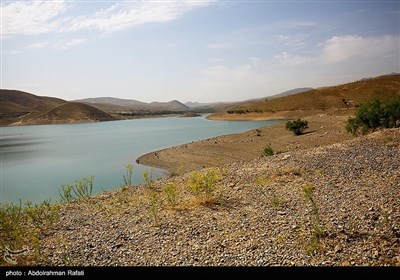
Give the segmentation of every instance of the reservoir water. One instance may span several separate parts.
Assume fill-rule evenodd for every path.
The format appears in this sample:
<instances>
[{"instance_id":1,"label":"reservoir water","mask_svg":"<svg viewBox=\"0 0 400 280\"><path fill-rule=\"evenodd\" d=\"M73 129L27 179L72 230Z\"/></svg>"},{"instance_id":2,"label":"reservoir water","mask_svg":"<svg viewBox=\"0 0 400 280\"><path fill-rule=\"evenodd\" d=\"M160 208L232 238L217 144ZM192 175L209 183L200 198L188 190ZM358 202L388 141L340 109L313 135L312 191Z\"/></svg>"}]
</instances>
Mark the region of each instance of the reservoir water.
<instances>
[{"instance_id":1,"label":"reservoir water","mask_svg":"<svg viewBox=\"0 0 400 280\"><path fill-rule=\"evenodd\" d=\"M143 183L143 172L150 171L149 167L134 163L139 156L152 151L194 141L227 134L237 133L276 123L281 121L209 121L202 117L188 118L167 117L159 118L141 119L96 123L60 125L49 125L10 127L0 127L0 203L5 203L31 200L34 204L46 199L58 200L60 186L88 176L94 176L94 193L121 187L126 165L130 163L134 165L133 176L133 184ZM165 171L158 169L154 169L154 179L166 175Z\"/></svg>"}]
</instances>

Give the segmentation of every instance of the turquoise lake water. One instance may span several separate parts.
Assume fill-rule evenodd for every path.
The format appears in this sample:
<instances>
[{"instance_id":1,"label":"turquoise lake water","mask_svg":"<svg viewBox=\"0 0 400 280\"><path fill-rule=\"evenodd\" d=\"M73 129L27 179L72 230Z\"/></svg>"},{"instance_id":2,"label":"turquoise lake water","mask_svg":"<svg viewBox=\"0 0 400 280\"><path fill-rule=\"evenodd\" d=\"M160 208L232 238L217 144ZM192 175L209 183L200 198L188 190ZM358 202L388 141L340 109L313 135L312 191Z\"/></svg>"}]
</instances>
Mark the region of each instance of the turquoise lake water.
<instances>
[{"instance_id":1,"label":"turquoise lake water","mask_svg":"<svg viewBox=\"0 0 400 280\"><path fill-rule=\"evenodd\" d=\"M121 187L126 165L130 163L134 165L133 178L133 184L143 183L143 172L150 171L150 167L134 163L137 158L146 153L168 147L217 136L241 132L276 123L280 121L209 121L202 117L190 118L167 117L163 118L140 119L97 123L58 125L49 125L14 127L0 127L0 203L16 202L30 200L36 203L46 199L58 200L60 186L88 176L94 176L94 193ZM154 169L154 178L166 175L165 171L158 169Z\"/></svg>"}]
</instances>

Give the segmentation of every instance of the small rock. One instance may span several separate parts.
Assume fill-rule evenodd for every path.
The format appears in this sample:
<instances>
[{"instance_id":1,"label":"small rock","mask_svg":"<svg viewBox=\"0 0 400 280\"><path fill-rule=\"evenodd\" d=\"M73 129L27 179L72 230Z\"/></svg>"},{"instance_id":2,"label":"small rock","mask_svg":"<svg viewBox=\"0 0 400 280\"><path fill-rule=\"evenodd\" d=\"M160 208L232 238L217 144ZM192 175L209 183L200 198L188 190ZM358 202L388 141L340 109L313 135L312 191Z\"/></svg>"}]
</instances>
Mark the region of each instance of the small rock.
<instances>
[{"instance_id":1,"label":"small rock","mask_svg":"<svg viewBox=\"0 0 400 280\"><path fill-rule=\"evenodd\" d=\"M350 262L348 261L344 261L343 263L342 261L342 266L350 266Z\"/></svg>"}]
</instances>

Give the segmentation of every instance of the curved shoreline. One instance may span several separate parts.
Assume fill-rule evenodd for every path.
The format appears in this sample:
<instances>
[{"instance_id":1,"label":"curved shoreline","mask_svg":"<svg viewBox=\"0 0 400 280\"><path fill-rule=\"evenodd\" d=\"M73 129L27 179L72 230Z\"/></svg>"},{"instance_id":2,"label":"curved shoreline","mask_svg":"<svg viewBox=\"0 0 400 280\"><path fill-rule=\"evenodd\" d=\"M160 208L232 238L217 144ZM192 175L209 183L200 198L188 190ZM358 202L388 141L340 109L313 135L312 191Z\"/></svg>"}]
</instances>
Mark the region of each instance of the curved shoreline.
<instances>
[{"instance_id":1,"label":"curved shoreline","mask_svg":"<svg viewBox=\"0 0 400 280\"><path fill-rule=\"evenodd\" d=\"M295 136L285 129L285 124L281 123L259 128L259 133L256 129L241 133L229 135L220 136L154 151L141 156L137 159L140 163L145 165L164 169L173 174L177 174L213 166L218 166L237 161L248 161L261 157L265 146L270 143L274 151L279 153L288 151L309 149L318 146L324 146L350 139L353 137L345 131L344 125L350 113L334 111L310 116L303 118L309 121L309 128L303 136Z\"/></svg>"}]
</instances>

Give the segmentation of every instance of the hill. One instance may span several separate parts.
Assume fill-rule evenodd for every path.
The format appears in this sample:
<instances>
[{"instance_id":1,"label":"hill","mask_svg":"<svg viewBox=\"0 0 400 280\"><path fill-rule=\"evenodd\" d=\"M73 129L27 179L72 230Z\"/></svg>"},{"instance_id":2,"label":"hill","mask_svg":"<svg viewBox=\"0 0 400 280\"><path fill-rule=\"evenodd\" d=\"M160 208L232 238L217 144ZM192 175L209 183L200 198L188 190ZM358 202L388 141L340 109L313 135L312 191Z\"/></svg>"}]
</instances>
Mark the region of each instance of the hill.
<instances>
[{"instance_id":1,"label":"hill","mask_svg":"<svg viewBox=\"0 0 400 280\"><path fill-rule=\"evenodd\" d=\"M50 110L67 102L62 99L44 96L38 96L27 92L16 90L0 89L0 125L7 125L12 123L17 122L24 116L34 116L46 111Z\"/></svg>"},{"instance_id":2,"label":"hill","mask_svg":"<svg viewBox=\"0 0 400 280\"><path fill-rule=\"evenodd\" d=\"M22 125L45 124L75 123L88 122L94 122L107 121L118 120L114 117L92 106L86 104L74 102L67 102L53 109L34 117L26 119L24 119L19 123L14 124L17 125Z\"/></svg>"},{"instance_id":3,"label":"hill","mask_svg":"<svg viewBox=\"0 0 400 280\"><path fill-rule=\"evenodd\" d=\"M74 101L77 102L81 103L100 104L104 104L120 106L130 106L147 105L147 103L135 100L129 99L123 99L112 97L98 97L94 98L89 98L77 100Z\"/></svg>"},{"instance_id":4,"label":"hill","mask_svg":"<svg viewBox=\"0 0 400 280\"><path fill-rule=\"evenodd\" d=\"M341 85L314 89L292 95L255 102L245 102L239 105L233 106L227 109L227 114L220 114L213 117L216 119L235 119L235 115L241 118L246 118L245 114L249 114L249 117L254 118L258 116L273 117L276 113L283 118L295 116L298 113L307 114L307 111L314 114L317 110L322 111L332 109L336 110L341 109L353 109L359 105L375 97L382 99L388 99L400 94L400 74L391 74L353 82Z\"/></svg>"},{"instance_id":5,"label":"hill","mask_svg":"<svg viewBox=\"0 0 400 280\"><path fill-rule=\"evenodd\" d=\"M271 99L276 98L288 96L303 92L315 89L310 87L309 87L306 87L302 88L297 88L290 90L274 95L267 97L267 99Z\"/></svg>"},{"instance_id":6,"label":"hill","mask_svg":"<svg viewBox=\"0 0 400 280\"><path fill-rule=\"evenodd\" d=\"M38 111L42 111L50 109L48 108L53 108L67 102L67 101L58 98L43 96L37 96L23 91L2 89L0 91L0 102L1 100L0 114L6 114L30 111L28 112Z\"/></svg>"},{"instance_id":7,"label":"hill","mask_svg":"<svg viewBox=\"0 0 400 280\"><path fill-rule=\"evenodd\" d=\"M106 112L112 114L131 114L129 113L136 114L160 113L167 112L187 112L190 108L182 103L176 100L171 101L167 102L156 102L148 103L130 99L122 99L111 97L99 97L95 98L91 98L76 100L74 101L83 103L88 104Z\"/></svg>"}]
</instances>

